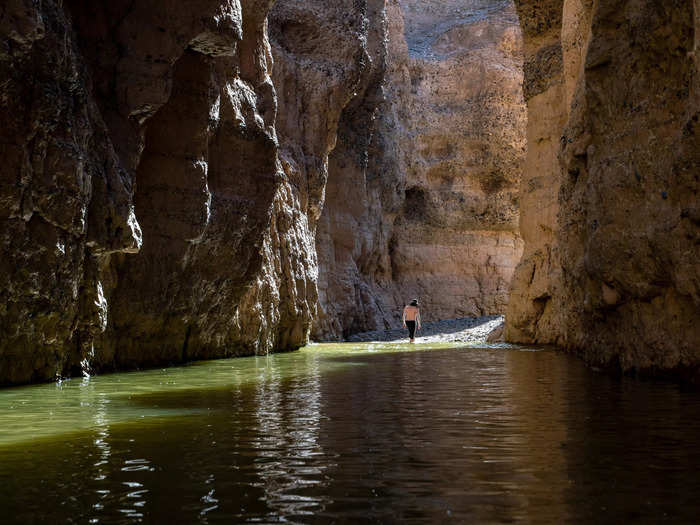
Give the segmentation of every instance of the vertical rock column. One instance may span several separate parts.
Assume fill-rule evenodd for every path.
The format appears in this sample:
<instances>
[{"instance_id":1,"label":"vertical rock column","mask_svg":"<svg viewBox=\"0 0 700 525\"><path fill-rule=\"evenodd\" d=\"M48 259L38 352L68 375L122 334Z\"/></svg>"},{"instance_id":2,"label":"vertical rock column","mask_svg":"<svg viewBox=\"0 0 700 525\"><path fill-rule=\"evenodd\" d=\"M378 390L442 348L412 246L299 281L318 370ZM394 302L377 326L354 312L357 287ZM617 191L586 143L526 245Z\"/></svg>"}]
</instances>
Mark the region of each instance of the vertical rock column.
<instances>
[{"instance_id":1,"label":"vertical rock column","mask_svg":"<svg viewBox=\"0 0 700 525\"><path fill-rule=\"evenodd\" d=\"M316 249L318 245L320 265L326 265L328 258L326 246L316 243L317 226L324 206L336 204L333 200L336 190L344 193L343 199L345 203L361 198L362 177L337 177L334 172L337 158L351 158L354 167L366 164L366 153L372 132L372 117L384 71L385 0L333 0L297 2L282 0L277 2L270 16L270 31L275 61L274 82L279 98L277 129L280 139L280 157L285 174L289 195L294 197L290 208L303 221L295 220L296 227L310 232L303 237L312 243L303 247L309 264L304 266L316 272ZM318 314L321 324L329 317L326 307L330 289L325 275L320 275L321 308ZM348 240L335 232L331 240L323 220L317 234L330 243L342 243ZM355 200L358 207L366 204L363 200Z\"/></svg>"},{"instance_id":2,"label":"vertical rock column","mask_svg":"<svg viewBox=\"0 0 700 525\"><path fill-rule=\"evenodd\" d=\"M543 93L529 98L529 130L547 129L539 143L546 146L546 157L530 135L526 181L543 173L551 182L537 201L523 201L522 221L527 251L513 287L506 337L513 341L557 342L578 353L592 363L651 370L681 369L696 374L700 358L700 264L700 226L698 207L700 142L698 138L698 3L690 0L666 3L643 0L569 1L561 2L517 1L525 36L526 54L526 94L531 84L559 94L542 107ZM538 235L528 234L528 224L546 222L550 231ZM542 213L556 197L558 201L558 219Z\"/></svg>"},{"instance_id":3,"label":"vertical rock column","mask_svg":"<svg viewBox=\"0 0 700 525\"><path fill-rule=\"evenodd\" d=\"M248 333L256 328L239 322L239 309L251 287L255 287L266 257L265 244L268 237L274 202L281 182L274 125L276 99L270 79L271 59L266 30L266 18L269 1L243 3L201 5L197 16L187 8L174 13L175 22L181 22L183 48L180 55L172 58L174 65L169 99L150 119L146 127L144 149L137 171L136 214L141 217L145 244L138 255L119 260L112 269L116 286L111 296L110 328L99 342L94 365L104 368L121 368L252 353L260 350ZM186 24L192 20L202 20L202 24ZM148 17L137 10L133 16Z\"/></svg>"},{"instance_id":4,"label":"vertical rock column","mask_svg":"<svg viewBox=\"0 0 700 525\"><path fill-rule=\"evenodd\" d=\"M361 331L367 327L384 326L382 311L383 303L377 278L386 277L390 274L389 258L378 247L387 246L389 237L385 217L388 205L382 199L383 193L394 192L396 169L388 169L380 173L373 173L374 159L378 154L383 154L385 144L380 134L383 121L391 118L386 112L390 76L387 37L391 24L397 22L393 15L393 3L376 0L368 3L368 28L366 54L362 74L354 88L354 95L340 117L337 142L329 157L328 166L329 177L325 192L325 203L318 227L316 242L319 260L319 309L312 336L317 339L339 339L354 331Z\"/></svg>"},{"instance_id":5,"label":"vertical rock column","mask_svg":"<svg viewBox=\"0 0 700 525\"><path fill-rule=\"evenodd\" d=\"M700 182L698 107L696 40L697 10L691 0L660 4L652 1L611 1L586 3L564 11L564 20L577 17L587 22L588 43L571 102L569 120L563 131L560 154L561 168L560 217L558 234L564 285L561 294L565 344L592 362L641 369L697 368L700 361L700 226L698 219Z\"/></svg>"},{"instance_id":6,"label":"vertical rock column","mask_svg":"<svg viewBox=\"0 0 700 525\"><path fill-rule=\"evenodd\" d=\"M561 275L556 236L560 171L558 159L559 141L567 114L561 41L563 0L530 1L515 1L524 38L524 93L528 110L527 133L527 154L520 186L520 233L525 243L524 253L513 277L506 317L506 339L515 342L557 343L561 338L561 325L558 306L552 299L556 297Z\"/></svg>"}]
</instances>

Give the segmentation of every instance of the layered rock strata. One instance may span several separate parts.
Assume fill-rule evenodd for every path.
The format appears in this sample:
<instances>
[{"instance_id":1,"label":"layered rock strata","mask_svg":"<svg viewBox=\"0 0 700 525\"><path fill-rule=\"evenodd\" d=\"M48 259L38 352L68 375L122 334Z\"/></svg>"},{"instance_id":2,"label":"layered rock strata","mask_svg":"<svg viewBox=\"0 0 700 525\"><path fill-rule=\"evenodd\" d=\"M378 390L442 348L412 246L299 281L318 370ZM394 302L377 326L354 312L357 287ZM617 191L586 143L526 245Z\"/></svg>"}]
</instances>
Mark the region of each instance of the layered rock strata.
<instances>
[{"instance_id":1,"label":"layered rock strata","mask_svg":"<svg viewBox=\"0 0 700 525\"><path fill-rule=\"evenodd\" d=\"M512 341L555 342L571 348L592 363L651 370L692 369L696 376L700 358L700 225L698 210L700 140L698 136L699 105L698 54L700 3L689 0L667 3L631 0L587 1L516 1L525 39L525 93L528 100L528 152L521 205L525 255L515 277L507 318L506 337Z\"/></svg>"},{"instance_id":2,"label":"layered rock strata","mask_svg":"<svg viewBox=\"0 0 700 525\"><path fill-rule=\"evenodd\" d=\"M504 312L510 279L522 249L518 231L518 187L525 150L525 107L522 95L522 55L517 17L511 2L396 0L387 3L388 32L387 71L384 87L374 78L363 92L362 102L348 107L341 122L338 145L330 156L326 202L317 237L320 271L320 309L314 337L338 339L356 332L396 327L403 304L412 297L420 298L426 319L439 319ZM383 94L384 100L377 106L378 94Z\"/></svg>"}]
</instances>

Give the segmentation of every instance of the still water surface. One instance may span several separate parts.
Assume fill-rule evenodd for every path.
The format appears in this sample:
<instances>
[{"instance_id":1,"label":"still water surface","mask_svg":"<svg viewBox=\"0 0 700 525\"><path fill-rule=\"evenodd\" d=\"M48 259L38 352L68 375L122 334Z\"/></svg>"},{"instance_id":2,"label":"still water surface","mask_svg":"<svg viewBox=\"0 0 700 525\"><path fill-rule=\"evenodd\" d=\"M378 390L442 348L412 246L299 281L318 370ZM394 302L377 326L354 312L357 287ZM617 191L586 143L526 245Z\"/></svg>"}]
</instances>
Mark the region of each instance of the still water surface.
<instances>
[{"instance_id":1,"label":"still water surface","mask_svg":"<svg viewBox=\"0 0 700 525\"><path fill-rule=\"evenodd\" d=\"M198 363L171 369L117 374L0 391L0 522L5 523L445 523L660 523L695 523L700 512L700 395L671 384L613 379L586 369L578 360L556 352L510 347L431 348L384 344L314 345L295 353Z\"/></svg>"}]
</instances>

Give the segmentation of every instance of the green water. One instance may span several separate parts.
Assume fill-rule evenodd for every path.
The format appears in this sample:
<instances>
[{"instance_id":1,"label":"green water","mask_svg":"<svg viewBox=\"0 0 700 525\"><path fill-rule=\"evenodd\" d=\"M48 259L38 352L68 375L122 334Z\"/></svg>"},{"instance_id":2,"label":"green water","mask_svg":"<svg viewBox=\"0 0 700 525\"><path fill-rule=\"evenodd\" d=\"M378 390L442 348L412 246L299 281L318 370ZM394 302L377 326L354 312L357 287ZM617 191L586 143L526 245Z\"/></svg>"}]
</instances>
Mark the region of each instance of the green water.
<instances>
[{"instance_id":1,"label":"green water","mask_svg":"<svg viewBox=\"0 0 700 525\"><path fill-rule=\"evenodd\" d=\"M313 345L295 353L195 363L183 367L108 375L0 391L0 523L441 523L544 523L695 522L700 510L700 395L671 384L614 379L588 370L578 360L556 352L503 346L450 348L385 344Z\"/></svg>"}]
</instances>

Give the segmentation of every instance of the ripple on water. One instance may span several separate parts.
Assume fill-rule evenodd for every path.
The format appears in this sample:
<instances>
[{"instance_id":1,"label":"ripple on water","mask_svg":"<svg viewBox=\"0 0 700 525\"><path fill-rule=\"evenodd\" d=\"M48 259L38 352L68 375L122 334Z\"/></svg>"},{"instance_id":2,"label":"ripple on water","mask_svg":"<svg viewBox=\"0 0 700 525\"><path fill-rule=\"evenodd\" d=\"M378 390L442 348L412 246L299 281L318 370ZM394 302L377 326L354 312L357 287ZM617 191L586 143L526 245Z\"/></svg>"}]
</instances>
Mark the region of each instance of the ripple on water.
<instances>
[{"instance_id":1,"label":"ripple on water","mask_svg":"<svg viewBox=\"0 0 700 525\"><path fill-rule=\"evenodd\" d=\"M621 522L693 521L699 510L700 398L673 385L613 379L588 371L575 359L559 353L507 346L418 348L403 344L315 345L296 353L199 363L177 368L113 375L0 391L0 502L10 523L43 522L131 523L136 522L336 522L431 523L443 521L491 523Z\"/></svg>"}]
</instances>

